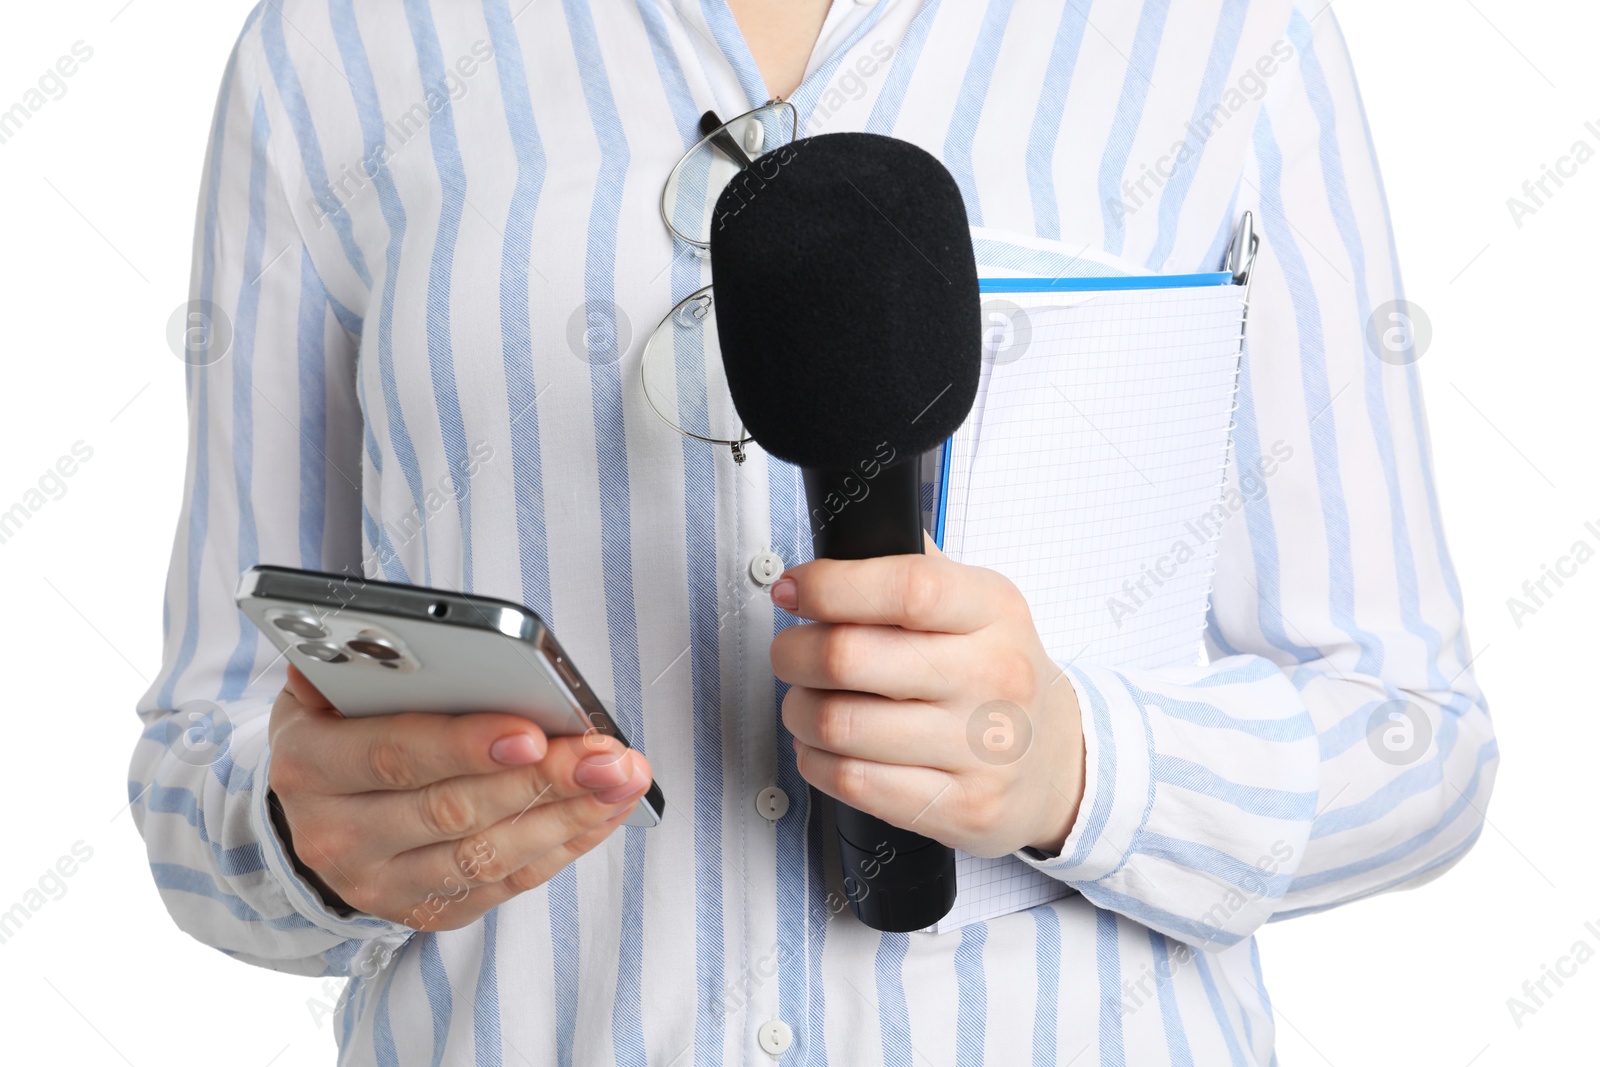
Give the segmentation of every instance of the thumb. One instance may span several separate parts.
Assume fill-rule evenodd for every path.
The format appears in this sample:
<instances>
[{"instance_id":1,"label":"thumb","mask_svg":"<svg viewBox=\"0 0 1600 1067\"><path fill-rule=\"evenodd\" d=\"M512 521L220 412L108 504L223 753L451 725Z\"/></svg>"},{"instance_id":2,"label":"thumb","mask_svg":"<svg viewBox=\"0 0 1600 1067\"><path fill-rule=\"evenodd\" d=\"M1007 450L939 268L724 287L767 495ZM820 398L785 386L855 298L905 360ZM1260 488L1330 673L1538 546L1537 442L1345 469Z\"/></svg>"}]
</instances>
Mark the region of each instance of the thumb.
<instances>
[{"instance_id":1,"label":"thumb","mask_svg":"<svg viewBox=\"0 0 1600 1067\"><path fill-rule=\"evenodd\" d=\"M924 529L924 551L926 555L933 556L940 558L946 558L945 555L930 535Z\"/></svg>"}]
</instances>

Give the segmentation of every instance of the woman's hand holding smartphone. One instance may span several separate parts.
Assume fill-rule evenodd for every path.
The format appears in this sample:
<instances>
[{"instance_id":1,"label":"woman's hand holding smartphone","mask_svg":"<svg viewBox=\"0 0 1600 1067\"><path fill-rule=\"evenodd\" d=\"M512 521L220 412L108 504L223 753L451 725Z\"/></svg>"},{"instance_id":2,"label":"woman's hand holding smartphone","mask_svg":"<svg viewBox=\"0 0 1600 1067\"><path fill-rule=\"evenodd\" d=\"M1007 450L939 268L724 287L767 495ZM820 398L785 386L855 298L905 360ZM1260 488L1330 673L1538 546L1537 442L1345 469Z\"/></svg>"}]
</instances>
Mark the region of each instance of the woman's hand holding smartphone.
<instances>
[{"instance_id":1,"label":"woman's hand holding smartphone","mask_svg":"<svg viewBox=\"0 0 1600 1067\"><path fill-rule=\"evenodd\" d=\"M343 718L297 668L289 666L289 681L274 703L269 725L269 787L283 816L285 842L319 888L358 911L428 931L462 928L503 902L546 881L606 839L623 822L653 779L644 755L597 731L551 739L529 719L509 713L401 713Z\"/></svg>"}]
</instances>

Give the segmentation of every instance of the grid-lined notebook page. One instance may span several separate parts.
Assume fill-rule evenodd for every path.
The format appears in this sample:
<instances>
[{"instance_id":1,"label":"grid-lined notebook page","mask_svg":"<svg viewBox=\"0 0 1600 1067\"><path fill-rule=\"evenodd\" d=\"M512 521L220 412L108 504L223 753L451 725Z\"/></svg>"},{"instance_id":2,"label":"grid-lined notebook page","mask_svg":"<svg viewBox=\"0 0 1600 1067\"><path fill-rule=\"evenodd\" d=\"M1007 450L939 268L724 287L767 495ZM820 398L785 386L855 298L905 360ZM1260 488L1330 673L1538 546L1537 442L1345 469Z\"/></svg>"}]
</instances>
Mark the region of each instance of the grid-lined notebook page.
<instances>
[{"instance_id":1,"label":"grid-lined notebook page","mask_svg":"<svg viewBox=\"0 0 1600 1067\"><path fill-rule=\"evenodd\" d=\"M944 487L943 550L955 560L1003 572L1025 594L1045 647L1056 660L1151 668L1198 661L1219 531L1230 510L1223 494L1244 317L1244 288L1210 283L1194 287L990 294L1015 306L1010 339L989 349L974 411L951 439ZM951 913L933 928L940 932L1056 899L1070 889L1012 856L982 859L957 851L959 896Z\"/></svg>"}]
</instances>

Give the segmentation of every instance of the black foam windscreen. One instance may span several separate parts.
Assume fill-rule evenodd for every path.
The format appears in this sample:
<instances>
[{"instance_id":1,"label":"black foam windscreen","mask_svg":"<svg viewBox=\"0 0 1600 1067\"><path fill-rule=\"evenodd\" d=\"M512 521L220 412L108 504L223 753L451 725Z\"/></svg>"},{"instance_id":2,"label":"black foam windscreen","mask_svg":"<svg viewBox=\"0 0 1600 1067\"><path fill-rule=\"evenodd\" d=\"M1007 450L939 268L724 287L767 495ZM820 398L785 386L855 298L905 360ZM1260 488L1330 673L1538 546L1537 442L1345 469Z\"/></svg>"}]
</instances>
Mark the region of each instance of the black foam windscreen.
<instances>
[{"instance_id":1,"label":"black foam windscreen","mask_svg":"<svg viewBox=\"0 0 1600 1067\"><path fill-rule=\"evenodd\" d=\"M964 420L975 398L981 362L982 324L977 274L965 206L955 179L937 159L914 144L881 135L849 132L803 138L757 158L737 175L716 201L710 244L714 305L723 362L734 405L751 436L770 454L802 467L844 469L880 455L884 442L903 458L941 444Z\"/></svg>"}]
</instances>

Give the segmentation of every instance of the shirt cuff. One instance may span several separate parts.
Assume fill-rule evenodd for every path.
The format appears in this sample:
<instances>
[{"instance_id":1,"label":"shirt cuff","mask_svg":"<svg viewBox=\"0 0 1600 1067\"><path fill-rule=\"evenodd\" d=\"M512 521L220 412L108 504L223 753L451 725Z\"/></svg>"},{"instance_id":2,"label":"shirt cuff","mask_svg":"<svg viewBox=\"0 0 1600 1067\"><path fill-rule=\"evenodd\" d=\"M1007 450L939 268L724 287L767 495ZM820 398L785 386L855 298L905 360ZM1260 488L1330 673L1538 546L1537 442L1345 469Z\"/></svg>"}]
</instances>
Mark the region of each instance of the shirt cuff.
<instances>
[{"instance_id":1,"label":"shirt cuff","mask_svg":"<svg viewBox=\"0 0 1600 1067\"><path fill-rule=\"evenodd\" d=\"M1094 882L1118 871L1127 863L1135 841L1149 819L1153 796L1153 741L1146 713L1133 698L1121 675L1108 667L1075 665L1063 666L1078 699L1085 746L1084 790L1076 821L1056 857L1029 846L1012 853L1022 862L1066 883Z\"/></svg>"},{"instance_id":2,"label":"shirt cuff","mask_svg":"<svg viewBox=\"0 0 1600 1067\"><path fill-rule=\"evenodd\" d=\"M315 926L346 938L367 940L389 935L402 935L400 941L416 932L411 927L356 911L341 914L324 902L318 890L297 871L289 849L274 826L269 805L268 771L271 757L270 746L265 746L255 768L250 818L255 839L260 842L264 864L278 886L282 888L289 906Z\"/></svg>"}]
</instances>

